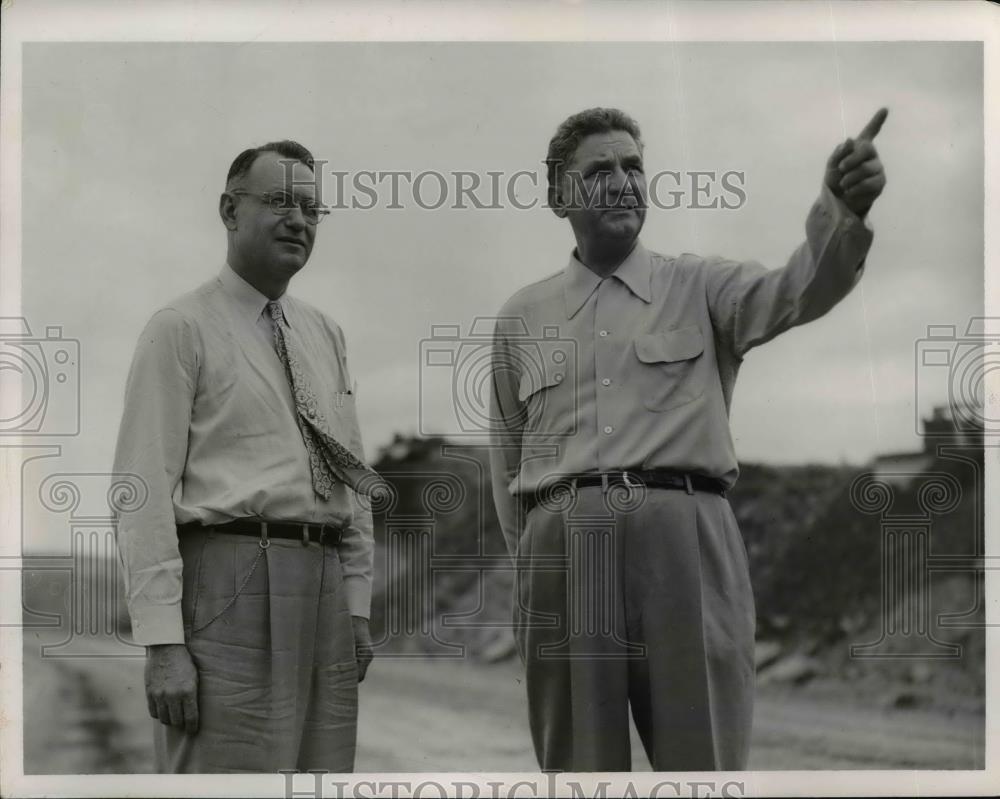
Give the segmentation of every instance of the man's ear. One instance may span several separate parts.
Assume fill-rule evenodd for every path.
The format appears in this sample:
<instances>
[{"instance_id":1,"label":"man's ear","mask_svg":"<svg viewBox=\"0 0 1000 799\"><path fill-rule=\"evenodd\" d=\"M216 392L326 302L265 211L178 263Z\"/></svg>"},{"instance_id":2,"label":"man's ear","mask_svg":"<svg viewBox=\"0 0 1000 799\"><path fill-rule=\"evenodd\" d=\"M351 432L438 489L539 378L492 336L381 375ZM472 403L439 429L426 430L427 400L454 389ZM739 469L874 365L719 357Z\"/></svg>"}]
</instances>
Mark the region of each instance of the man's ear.
<instances>
[{"instance_id":1,"label":"man's ear","mask_svg":"<svg viewBox=\"0 0 1000 799\"><path fill-rule=\"evenodd\" d=\"M233 231L237 230L236 209L236 204L233 196L227 192L223 192L220 197L219 204L219 213L224 225L228 230Z\"/></svg>"},{"instance_id":2,"label":"man's ear","mask_svg":"<svg viewBox=\"0 0 1000 799\"><path fill-rule=\"evenodd\" d=\"M548 202L549 206L555 215L560 218L566 218L567 214L567 210L563 202L561 193L557 187L550 186L548 190Z\"/></svg>"}]
</instances>

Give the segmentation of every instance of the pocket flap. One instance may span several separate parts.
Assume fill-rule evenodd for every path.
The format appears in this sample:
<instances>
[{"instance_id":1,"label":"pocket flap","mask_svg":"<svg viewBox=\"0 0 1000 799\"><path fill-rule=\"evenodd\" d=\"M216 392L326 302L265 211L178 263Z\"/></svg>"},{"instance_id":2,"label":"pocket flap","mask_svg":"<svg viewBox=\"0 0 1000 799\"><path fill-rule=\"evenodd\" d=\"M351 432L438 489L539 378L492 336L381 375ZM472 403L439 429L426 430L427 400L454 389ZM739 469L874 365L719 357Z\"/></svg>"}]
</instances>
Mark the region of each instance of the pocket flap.
<instances>
[{"instance_id":1,"label":"pocket flap","mask_svg":"<svg viewBox=\"0 0 1000 799\"><path fill-rule=\"evenodd\" d=\"M641 335L635 339L635 346L637 357L644 363L672 362L686 360L696 357L702 353L704 349L703 335L700 328L697 324L663 333Z\"/></svg>"},{"instance_id":2,"label":"pocket flap","mask_svg":"<svg viewBox=\"0 0 1000 799\"><path fill-rule=\"evenodd\" d=\"M518 394L519 401L524 402L527 398L541 390L558 385L565 379L565 367L550 367L543 372L539 369L533 369L523 372L520 379Z\"/></svg>"}]
</instances>

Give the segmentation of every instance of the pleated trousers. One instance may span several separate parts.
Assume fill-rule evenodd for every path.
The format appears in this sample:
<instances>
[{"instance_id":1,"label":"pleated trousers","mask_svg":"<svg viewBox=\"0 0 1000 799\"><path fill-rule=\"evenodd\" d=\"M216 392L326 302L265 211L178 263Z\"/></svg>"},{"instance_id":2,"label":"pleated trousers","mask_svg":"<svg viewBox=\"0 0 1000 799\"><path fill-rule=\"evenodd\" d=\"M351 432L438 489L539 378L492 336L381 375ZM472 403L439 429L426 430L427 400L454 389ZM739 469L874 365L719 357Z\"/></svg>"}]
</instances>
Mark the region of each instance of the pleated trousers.
<instances>
[{"instance_id":1,"label":"pleated trousers","mask_svg":"<svg viewBox=\"0 0 1000 799\"><path fill-rule=\"evenodd\" d=\"M629 707L652 767L656 771L739 770L746 768L753 711L755 610L745 547L727 499L713 493L655 489L634 491L596 486L576 489L561 502L543 502L529 511L516 556L515 638L525 667L531 734L540 767L552 771L631 771Z\"/></svg>"},{"instance_id":2,"label":"pleated trousers","mask_svg":"<svg viewBox=\"0 0 1000 799\"><path fill-rule=\"evenodd\" d=\"M273 773L290 770L353 771L359 689L352 623L344 594L339 556L335 547L272 538L269 548L261 551L256 538L209 530L181 536L180 549L183 562L183 615L187 644L198 673L199 731L193 735L155 721L156 766L161 773Z\"/></svg>"}]
</instances>

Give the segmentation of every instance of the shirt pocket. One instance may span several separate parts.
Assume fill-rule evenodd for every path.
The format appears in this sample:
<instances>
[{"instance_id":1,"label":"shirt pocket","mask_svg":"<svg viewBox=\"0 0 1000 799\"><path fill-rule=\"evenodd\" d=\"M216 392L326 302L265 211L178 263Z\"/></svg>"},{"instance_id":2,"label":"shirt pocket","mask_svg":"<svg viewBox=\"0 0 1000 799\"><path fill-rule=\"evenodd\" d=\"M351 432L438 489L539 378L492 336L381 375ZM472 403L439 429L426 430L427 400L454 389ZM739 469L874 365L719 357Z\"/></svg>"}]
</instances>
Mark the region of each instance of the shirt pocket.
<instances>
[{"instance_id":1,"label":"shirt pocket","mask_svg":"<svg viewBox=\"0 0 1000 799\"><path fill-rule=\"evenodd\" d=\"M567 364L544 362L544 365L525 370L521 375L518 388L518 398L524 407L525 417L524 435L533 434L545 437L571 434L575 429L576 418L573 406L572 382Z\"/></svg>"},{"instance_id":2,"label":"shirt pocket","mask_svg":"<svg viewBox=\"0 0 1000 799\"><path fill-rule=\"evenodd\" d=\"M331 432L340 443L352 450L356 456L361 457L360 453L355 451L358 447L359 434L354 393L350 391L336 391L329 393L325 401L326 412L331 428Z\"/></svg>"},{"instance_id":3,"label":"shirt pocket","mask_svg":"<svg viewBox=\"0 0 1000 799\"><path fill-rule=\"evenodd\" d=\"M702 332L697 324L673 330L640 335L634 339L635 354L638 360L636 378L637 389L646 409L657 412L663 412L695 400L704 394L704 384L696 366L704 353L704 340Z\"/></svg>"}]
</instances>

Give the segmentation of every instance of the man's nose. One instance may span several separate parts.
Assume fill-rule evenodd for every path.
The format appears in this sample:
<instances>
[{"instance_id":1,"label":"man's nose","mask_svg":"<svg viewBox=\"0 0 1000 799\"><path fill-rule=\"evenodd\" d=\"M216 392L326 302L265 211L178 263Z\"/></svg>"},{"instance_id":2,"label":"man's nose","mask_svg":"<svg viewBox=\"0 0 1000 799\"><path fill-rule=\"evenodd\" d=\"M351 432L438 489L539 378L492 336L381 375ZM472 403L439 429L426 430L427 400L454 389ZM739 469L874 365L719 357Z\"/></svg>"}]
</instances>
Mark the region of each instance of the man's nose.
<instances>
[{"instance_id":1,"label":"man's nose","mask_svg":"<svg viewBox=\"0 0 1000 799\"><path fill-rule=\"evenodd\" d=\"M629 179L629 175L619 166L616 165L613 169L609 170L606 185L607 204L614 204L621 194Z\"/></svg>"},{"instance_id":2,"label":"man's nose","mask_svg":"<svg viewBox=\"0 0 1000 799\"><path fill-rule=\"evenodd\" d=\"M301 230L305 228L306 224L305 218L301 208L297 205L293 205L291 209L284 217L285 224L296 230Z\"/></svg>"}]
</instances>

